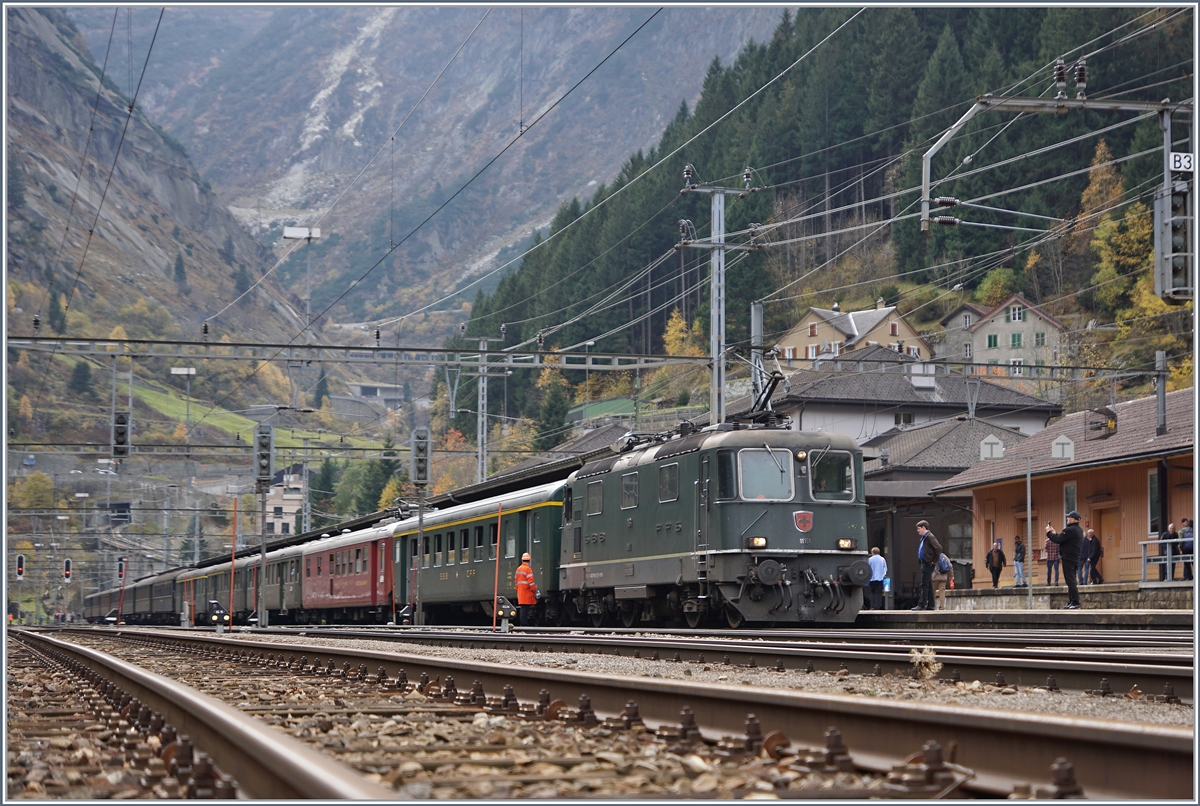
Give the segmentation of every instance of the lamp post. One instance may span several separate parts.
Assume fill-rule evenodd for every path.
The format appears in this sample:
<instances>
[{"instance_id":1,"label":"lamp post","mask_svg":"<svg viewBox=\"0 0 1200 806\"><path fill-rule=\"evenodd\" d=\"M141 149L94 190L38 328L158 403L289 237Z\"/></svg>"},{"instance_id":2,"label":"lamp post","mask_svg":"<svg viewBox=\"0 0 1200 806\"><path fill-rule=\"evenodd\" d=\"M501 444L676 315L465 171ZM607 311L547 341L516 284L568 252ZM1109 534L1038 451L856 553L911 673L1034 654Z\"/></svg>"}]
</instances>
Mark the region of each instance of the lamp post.
<instances>
[{"instance_id":1,"label":"lamp post","mask_svg":"<svg viewBox=\"0 0 1200 806\"><path fill-rule=\"evenodd\" d=\"M586 341L585 346L586 359L585 362L585 404L582 419L584 427L586 427L588 409L590 405L590 349L595 345L595 341Z\"/></svg>"},{"instance_id":2,"label":"lamp post","mask_svg":"<svg viewBox=\"0 0 1200 806\"><path fill-rule=\"evenodd\" d=\"M186 377L186 385L187 389L186 394L185 433L185 444L190 447L190 383L191 377L195 375L195 367L172 367L169 374L177 376L181 375Z\"/></svg>"}]
</instances>

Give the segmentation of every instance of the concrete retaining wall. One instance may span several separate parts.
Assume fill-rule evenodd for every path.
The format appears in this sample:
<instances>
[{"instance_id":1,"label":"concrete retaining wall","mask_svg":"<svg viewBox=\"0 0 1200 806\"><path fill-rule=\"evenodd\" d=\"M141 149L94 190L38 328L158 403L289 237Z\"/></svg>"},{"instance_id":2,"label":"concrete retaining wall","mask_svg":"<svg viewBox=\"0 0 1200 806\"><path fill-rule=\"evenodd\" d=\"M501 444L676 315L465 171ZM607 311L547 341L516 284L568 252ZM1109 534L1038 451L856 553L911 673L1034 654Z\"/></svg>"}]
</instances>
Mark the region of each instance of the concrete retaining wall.
<instances>
[{"instance_id":1,"label":"concrete retaining wall","mask_svg":"<svg viewBox=\"0 0 1200 806\"><path fill-rule=\"evenodd\" d=\"M1161 582L1147 583L1128 582L1122 583L1083 586L1079 587L1081 608L1086 609L1173 609L1192 610L1194 602L1194 587L1192 582ZM1028 588L1005 587L994 589L989 588L946 591L946 610L1027 610ZM1052 586L1034 585L1034 609L1060 609L1067 604L1067 589L1066 585Z\"/></svg>"}]
</instances>

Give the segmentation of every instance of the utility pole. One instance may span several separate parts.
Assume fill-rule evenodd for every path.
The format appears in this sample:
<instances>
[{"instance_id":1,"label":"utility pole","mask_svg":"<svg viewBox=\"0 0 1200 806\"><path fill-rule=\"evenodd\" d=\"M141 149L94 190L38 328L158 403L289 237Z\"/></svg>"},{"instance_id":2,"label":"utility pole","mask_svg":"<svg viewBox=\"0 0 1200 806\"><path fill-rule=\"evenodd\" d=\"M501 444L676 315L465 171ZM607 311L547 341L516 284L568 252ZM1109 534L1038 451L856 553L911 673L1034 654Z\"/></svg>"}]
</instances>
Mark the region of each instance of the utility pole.
<instances>
[{"instance_id":1,"label":"utility pole","mask_svg":"<svg viewBox=\"0 0 1200 806\"><path fill-rule=\"evenodd\" d=\"M744 188L738 189L713 186L703 187L693 182L695 168L690 163L684 167L684 186L680 194L692 192L709 194L711 198L711 240L707 245L683 241L680 245L709 249L711 254L710 299L710 350L711 354L710 425L724 422L725 416L725 251L732 248L743 250L753 248L745 246L730 247L725 244L725 195L733 195L741 198L760 189L751 187L751 170L747 167L743 174Z\"/></svg>"},{"instance_id":2,"label":"utility pole","mask_svg":"<svg viewBox=\"0 0 1200 806\"><path fill-rule=\"evenodd\" d=\"M321 237L321 228L293 227L284 227L283 238L287 240L305 240L306 246L305 299L305 345L312 345L311 308L311 247L312 241ZM298 407L299 383L293 380L292 385L292 408ZM297 362L289 362L288 368L302 369L302 365Z\"/></svg>"},{"instance_id":3,"label":"utility pole","mask_svg":"<svg viewBox=\"0 0 1200 806\"><path fill-rule=\"evenodd\" d=\"M486 350L489 341L503 341L503 337L498 338L479 337L480 358L477 409L477 482L484 482L487 477L487 441L488 431L487 408L487 379L488 375Z\"/></svg>"}]
</instances>

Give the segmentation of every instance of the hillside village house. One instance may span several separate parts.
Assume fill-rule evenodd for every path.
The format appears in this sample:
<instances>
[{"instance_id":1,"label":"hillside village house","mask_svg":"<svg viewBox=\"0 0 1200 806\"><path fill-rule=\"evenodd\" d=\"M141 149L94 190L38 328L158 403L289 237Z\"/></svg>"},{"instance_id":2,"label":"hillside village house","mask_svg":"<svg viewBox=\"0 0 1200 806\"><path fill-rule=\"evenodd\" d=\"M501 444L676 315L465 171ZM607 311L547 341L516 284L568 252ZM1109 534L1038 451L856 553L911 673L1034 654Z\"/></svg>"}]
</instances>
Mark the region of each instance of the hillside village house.
<instances>
[{"instance_id":1,"label":"hillside village house","mask_svg":"<svg viewBox=\"0 0 1200 806\"><path fill-rule=\"evenodd\" d=\"M289 535L298 531L295 527L297 514L303 509L306 490L306 484L302 465L297 464L277 472L267 492L265 506L265 534L269 536ZM254 513L256 521L258 513Z\"/></svg>"},{"instance_id":2,"label":"hillside village house","mask_svg":"<svg viewBox=\"0 0 1200 806\"><path fill-rule=\"evenodd\" d=\"M961 305L940 321L945 328L940 358L986 365L976 369L978 374L1000 374L1015 377L1039 377L1045 372L1037 367L1053 365L1060 349L1062 336L1066 329L1065 325L1017 293L997 306L988 310L969 303Z\"/></svg>"},{"instance_id":3,"label":"hillside village house","mask_svg":"<svg viewBox=\"0 0 1200 806\"><path fill-rule=\"evenodd\" d=\"M1105 551L1099 567L1106 582L1142 580L1140 541L1155 540L1167 524L1193 515L1194 435L1194 390L1190 388L1165 394L1165 420L1159 423L1156 397L1147 397L1116 405L1112 411L1085 411L1071 414L1019 444L1007 448L1003 459L981 461L932 490L935 496L969 490L972 497L974 539L972 553L976 567L981 567L992 539L1003 538L1005 551L1010 553L1014 535L1026 533L1025 457L1032 457L1032 514L1035 560L1039 559L1047 520L1061 530L1067 511L1078 510L1082 516L1081 527L1095 529ZM1052 458L1052 443L1064 434L1074 442L1075 461L1066 463ZM1035 565L1035 584L1044 583L1046 569ZM1013 584L1012 567L1005 569L1000 580Z\"/></svg>"},{"instance_id":4,"label":"hillside village house","mask_svg":"<svg viewBox=\"0 0 1200 806\"><path fill-rule=\"evenodd\" d=\"M836 302L833 309L810 308L793 328L781 338L778 344L780 362L790 367L803 366L815 359L836 357L850 351L871 346L884 345L904 354L919 358L932 358L931 347L907 322L894 306L884 306L880 299L874 309L841 313Z\"/></svg>"}]
</instances>

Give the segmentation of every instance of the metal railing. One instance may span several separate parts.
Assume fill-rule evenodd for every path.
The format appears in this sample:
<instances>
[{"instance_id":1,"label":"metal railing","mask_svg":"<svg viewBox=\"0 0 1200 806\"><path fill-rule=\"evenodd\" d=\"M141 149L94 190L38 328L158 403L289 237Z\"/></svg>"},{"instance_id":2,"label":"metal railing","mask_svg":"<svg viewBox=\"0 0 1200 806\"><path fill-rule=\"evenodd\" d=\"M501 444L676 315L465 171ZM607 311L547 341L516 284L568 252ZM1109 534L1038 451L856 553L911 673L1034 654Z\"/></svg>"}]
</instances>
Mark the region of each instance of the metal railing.
<instances>
[{"instance_id":1,"label":"metal railing","mask_svg":"<svg viewBox=\"0 0 1200 806\"><path fill-rule=\"evenodd\" d=\"M1187 577L1191 576L1194 560L1194 550L1184 553L1183 543L1192 543L1193 537L1170 539L1153 539L1139 542L1141 549L1141 582L1147 582L1158 581L1148 579L1148 573L1150 566L1166 566L1166 574L1168 580L1174 578L1174 565L1179 564L1184 564L1184 572ZM1159 551L1155 554L1151 554L1149 548L1153 546L1159 546Z\"/></svg>"}]
</instances>

